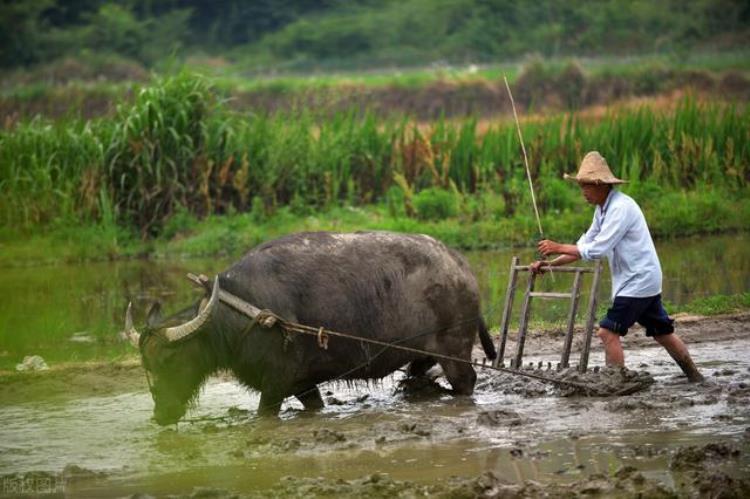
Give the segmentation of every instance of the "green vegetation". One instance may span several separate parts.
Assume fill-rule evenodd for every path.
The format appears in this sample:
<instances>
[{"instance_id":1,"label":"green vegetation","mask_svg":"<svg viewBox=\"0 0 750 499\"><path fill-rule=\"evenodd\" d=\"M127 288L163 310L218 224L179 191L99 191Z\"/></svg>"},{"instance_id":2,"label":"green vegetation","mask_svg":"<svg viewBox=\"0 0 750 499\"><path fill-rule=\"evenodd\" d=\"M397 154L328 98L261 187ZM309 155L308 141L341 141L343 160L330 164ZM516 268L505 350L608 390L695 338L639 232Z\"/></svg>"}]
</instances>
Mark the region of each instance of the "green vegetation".
<instances>
[{"instance_id":1,"label":"green vegetation","mask_svg":"<svg viewBox=\"0 0 750 499\"><path fill-rule=\"evenodd\" d=\"M248 64L283 62L287 67L323 67L340 64L342 59L351 65L420 64L426 61L487 61L517 57L533 51L547 56L664 51L680 52L716 39L719 29L740 37L746 32L747 7L735 2L631 2L615 1L593 2L557 2L548 0L530 3L501 0L409 0L396 2L363 2L343 8L331 9L314 16L306 16L266 35L241 55Z\"/></svg>"},{"instance_id":2,"label":"green vegetation","mask_svg":"<svg viewBox=\"0 0 750 499\"><path fill-rule=\"evenodd\" d=\"M218 4L188 0L161 3L150 0L89 0L72 4L58 0L31 2L12 0L0 6L0 67L6 69L0 77L0 127L39 115L57 119L74 115L84 118L111 117L116 104L135 100L133 84L147 81L149 70L169 75L183 67L211 76L217 89L236 111L272 113L303 108L323 117L355 108L371 111L379 117L407 115L422 120L473 116L486 117L508 112L506 100L496 98L505 90L501 75L508 74L518 101L526 110L572 110L635 96L648 96L689 88L730 100L746 101L750 95L749 9L739 0L672 0L656 3L622 0L525 3L502 0L406 1L358 2L287 0L280 9L278 2L229 0Z\"/></svg>"},{"instance_id":3,"label":"green vegetation","mask_svg":"<svg viewBox=\"0 0 750 499\"><path fill-rule=\"evenodd\" d=\"M333 74L324 76L306 75L253 79L238 75L236 70L216 72L204 67L201 71L210 74L213 87L221 99L226 99L233 111L266 114L306 109L317 121L326 120L337 113L356 111L360 113L368 112L380 118L405 115L421 121L470 117L488 118L510 113L509 100L497 98L506 92L502 76L507 73L517 104L526 112L552 112L580 110L595 105L607 105L634 97L664 96L677 91L688 91L702 98L707 96L729 102L746 102L750 96L750 52L745 50L708 59L700 54L678 61L653 56L630 58L620 61L611 58L583 60L528 58L522 65L506 64L479 69L475 66L426 70L386 71ZM123 66L114 60L110 66L100 61L90 65L78 59L66 59L31 70L17 71L0 81L0 115L4 115L6 128L31 117L42 116L53 119L70 117L93 118L114 116L115 104L133 103L142 82L146 80L145 71Z\"/></svg>"},{"instance_id":4,"label":"green vegetation","mask_svg":"<svg viewBox=\"0 0 750 499\"><path fill-rule=\"evenodd\" d=\"M205 79L185 73L160 79L138 92L134 105L121 105L114 118L84 122L75 118L51 123L39 119L21 123L0 133L0 219L8 234L70 231L70 227L97 227L98 253L115 257L137 231L143 239L176 237L207 217L229 215L227 224L278 226L285 212L300 219L318 213L336 213L335 208L366 207L372 218L364 226L430 232L459 247L476 247L532 240L534 233L529 194L515 130L510 122L480 132L474 119L456 123L440 120L426 128L403 120L378 120L372 114L342 113L320 123L306 113L241 116L228 111ZM750 174L750 108L699 103L687 98L672 113L645 108L612 112L603 119L584 122L571 113L525 124L523 128L542 212L561 234L573 236L586 224L587 211L575 185L561 179L563 173L575 170L584 151L597 148L610 162L616 173L632 181L626 188L644 206L655 235L673 235L749 228L750 204L747 197Z\"/></svg>"},{"instance_id":5,"label":"green vegetation","mask_svg":"<svg viewBox=\"0 0 750 499\"><path fill-rule=\"evenodd\" d=\"M512 217L502 216L502 196L483 194L480 200L468 199L455 217L438 220L422 220L401 215L393 215L388 205L382 204L359 207L336 207L303 215L285 206L271 215L259 214L259 210L198 219L184 209L168 220L162 234L156 238L144 240L139 238L136 230L105 224L80 225L73 222L69 226L58 225L30 230L6 229L0 233L0 267L12 267L43 263L55 263L127 258L148 255L179 258L217 255L235 257L259 243L293 232L325 230L339 231L384 230L429 234L458 249L485 249L529 245L539 237L530 205L525 212ZM647 202L644 210L653 235L661 238L750 229L750 198L732 194L691 192L667 196L663 200ZM548 237L569 241L575 240L591 221L591 208L577 202L577 209L543 215L542 222ZM488 213L486 218L473 220L477 203ZM714 222L708 226L703 223L703 216ZM691 214L687 220L677 218L685 213ZM659 215L673 210L675 214L668 216Z\"/></svg>"},{"instance_id":6,"label":"green vegetation","mask_svg":"<svg viewBox=\"0 0 750 499\"><path fill-rule=\"evenodd\" d=\"M703 298L697 299L687 304L676 308L678 312L708 316L738 312L750 309L750 292L733 295L715 295Z\"/></svg>"},{"instance_id":7,"label":"green vegetation","mask_svg":"<svg viewBox=\"0 0 750 499\"><path fill-rule=\"evenodd\" d=\"M743 0L671 0L660 2L609 0L595 2L542 0L535 2L514 2L506 0L361 0L356 2L292 0L281 3L272 0L207 2L198 0L155 2L151 0L89 0L82 2L8 0L0 8L0 67L10 67L34 64L93 51L111 53L149 65L159 65L172 55L204 54L209 58L216 54L227 55L247 68L297 69L394 65L421 65L436 61L459 63L505 60L534 52L547 56L650 53L655 52L671 53L678 58L701 47L720 48L740 47L747 43L750 10Z\"/></svg>"}]
</instances>

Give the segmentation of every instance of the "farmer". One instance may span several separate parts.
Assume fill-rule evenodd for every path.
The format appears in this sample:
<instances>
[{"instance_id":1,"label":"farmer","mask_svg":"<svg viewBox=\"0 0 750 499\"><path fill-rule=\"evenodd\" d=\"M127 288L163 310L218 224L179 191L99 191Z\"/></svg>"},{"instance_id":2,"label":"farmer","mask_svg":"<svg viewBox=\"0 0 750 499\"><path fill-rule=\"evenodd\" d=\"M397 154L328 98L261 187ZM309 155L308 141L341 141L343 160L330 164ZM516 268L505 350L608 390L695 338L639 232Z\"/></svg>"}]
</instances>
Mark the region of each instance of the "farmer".
<instances>
[{"instance_id":1,"label":"farmer","mask_svg":"<svg viewBox=\"0 0 750 499\"><path fill-rule=\"evenodd\" d=\"M560 255L550 261L534 261L530 267L533 273L542 274L550 267L565 265L580 259L593 260L607 256L611 270L613 303L599 324L598 335L602 342L605 352L606 364L610 366L624 366L624 355L620 337L625 336L635 321L646 327L646 335L652 337L663 346L692 382L702 381L703 377L696 368L683 341L674 332L673 323L661 303L662 273L658 257L643 214L635 201L612 186L625 183L613 175L605 159L596 150L586 154L576 176L565 175L566 179L576 180L587 202L596 206L592 224L575 244L563 244L543 239L537 246L543 256Z\"/></svg>"}]
</instances>

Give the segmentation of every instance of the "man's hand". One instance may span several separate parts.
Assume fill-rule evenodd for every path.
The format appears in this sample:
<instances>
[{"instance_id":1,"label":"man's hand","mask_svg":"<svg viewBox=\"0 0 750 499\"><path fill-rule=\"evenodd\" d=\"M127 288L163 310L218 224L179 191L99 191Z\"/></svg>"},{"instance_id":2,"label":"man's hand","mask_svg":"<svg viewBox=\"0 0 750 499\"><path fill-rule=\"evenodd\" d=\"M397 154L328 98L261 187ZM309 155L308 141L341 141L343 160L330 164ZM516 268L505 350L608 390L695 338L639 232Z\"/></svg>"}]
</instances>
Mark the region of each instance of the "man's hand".
<instances>
[{"instance_id":1,"label":"man's hand","mask_svg":"<svg viewBox=\"0 0 750 499\"><path fill-rule=\"evenodd\" d=\"M534 274L540 275L545 273L550 266L550 262L546 261L535 261L529 265L529 270Z\"/></svg>"},{"instance_id":2,"label":"man's hand","mask_svg":"<svg viewBox=\"0 0 750 499\"><path fill-rule=\"evenodd\" d=\"M561 248L562 245L554 241L544 239L538 243L538 250L540 254L546 257L553 254L557 254L562 253Z\"/></svg>"}]
</instances>

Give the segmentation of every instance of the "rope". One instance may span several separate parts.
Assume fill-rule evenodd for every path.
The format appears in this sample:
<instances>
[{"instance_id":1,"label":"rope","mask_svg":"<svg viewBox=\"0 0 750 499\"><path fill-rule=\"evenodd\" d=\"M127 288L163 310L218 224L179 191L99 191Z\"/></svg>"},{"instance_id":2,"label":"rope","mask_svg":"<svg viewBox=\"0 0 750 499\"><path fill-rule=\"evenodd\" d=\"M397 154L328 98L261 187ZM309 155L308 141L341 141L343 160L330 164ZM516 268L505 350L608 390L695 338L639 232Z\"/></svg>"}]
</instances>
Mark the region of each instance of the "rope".
<instances>
[{"instance_id":1,"label":"rope","mask_svg":"<svg viewBox=\"0 0 750 499\"><path fill-rule=\"evenodd\" d=\"M316 328L288 321L280 317L276 316L277 320L286 331L310 335L318 337L323 331L326 335L364 342L394 349L461 363L501 372L528 377L554 384L570 386L585 390L589 390L590 387L580 383L564 380L560 380L518 370L478 363L458 357L400 345L395 342L388 342L330 330L322 328ZM400 341L405 341L414 338L408 338ZM435 334L432 332L421 334ZM456 327L457 324L450 327Z\"/></svg>"}]
</instances>

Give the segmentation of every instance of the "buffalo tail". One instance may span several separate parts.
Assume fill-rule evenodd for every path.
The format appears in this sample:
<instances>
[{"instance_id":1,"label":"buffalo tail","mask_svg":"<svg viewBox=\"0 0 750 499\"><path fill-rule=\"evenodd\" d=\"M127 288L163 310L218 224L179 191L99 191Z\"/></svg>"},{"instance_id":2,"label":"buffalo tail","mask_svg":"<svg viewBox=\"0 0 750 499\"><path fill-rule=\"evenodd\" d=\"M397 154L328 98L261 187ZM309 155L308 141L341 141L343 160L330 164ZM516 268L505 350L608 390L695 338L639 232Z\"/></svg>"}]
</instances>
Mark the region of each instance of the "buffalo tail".
<instances>
[{"instance_id":1,"label":"buffalo tail","mask_svg":"<svg viewBox=\"0 0 750 499\"><path fill-rule=\"evenodd\" d=\"M486 325L484 320L481 316L478 320L478 324L479 338L484 351L486 355L489 360L494 360L497 356L495 348L491 337L489 333Z\"/></svg>"}]
</instances>

